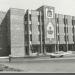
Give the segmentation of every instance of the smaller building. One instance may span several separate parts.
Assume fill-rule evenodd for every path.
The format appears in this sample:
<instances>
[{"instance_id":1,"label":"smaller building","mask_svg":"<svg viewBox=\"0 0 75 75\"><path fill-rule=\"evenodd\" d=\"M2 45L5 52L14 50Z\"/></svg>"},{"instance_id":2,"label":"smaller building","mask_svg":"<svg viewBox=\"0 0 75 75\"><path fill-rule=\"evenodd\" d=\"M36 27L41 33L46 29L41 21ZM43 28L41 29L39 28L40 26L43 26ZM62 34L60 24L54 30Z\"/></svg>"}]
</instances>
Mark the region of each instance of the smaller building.
<instances>
[{"instance_id":1,"label":"smaller building","mask_svg":"<svg viewBox=\"0 0 75 75\"><path fill-rule=\"evenodd\" d=\"M6 26L7 24L7 29L8 41L10 48L10 50L11 54L9 54L13 57L25 57L25 51L24 38L24 20L25 10L23 9L10 8L7 13L6 15L7 21Z\"/></svg>"}]
</instances>

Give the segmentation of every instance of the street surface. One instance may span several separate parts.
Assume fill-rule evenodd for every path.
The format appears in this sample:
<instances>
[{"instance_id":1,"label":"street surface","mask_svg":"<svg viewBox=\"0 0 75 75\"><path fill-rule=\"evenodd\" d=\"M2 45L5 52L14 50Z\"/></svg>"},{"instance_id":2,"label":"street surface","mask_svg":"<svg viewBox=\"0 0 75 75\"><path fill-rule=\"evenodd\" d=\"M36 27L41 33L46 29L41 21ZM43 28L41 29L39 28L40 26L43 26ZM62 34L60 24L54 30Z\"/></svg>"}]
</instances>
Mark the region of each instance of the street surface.
<instances>
[{"instance_id":1,"label":"street surface","mask_svg":"<svg viewBox=\"0 0 75 75\"><path fill-rule=\"evenodd\" d=\"M64 58L66 59L62 58L56 58L50 59L52 58L49 59L48 57L45 61L45 59L36 60L36 59L33 60L29 59L31 60L20 59L16 60L16 59L10 63L8 62L4 63L0 63L3 64L12 68L18 69L21 70L20 72L24 73L22 72L27 73L75 73L75 57L70 57L72 58ZM8 72L14 72L12 71L5 71ZM18 71L13 71L16 72Z\"/></svg>"}]
</instances>

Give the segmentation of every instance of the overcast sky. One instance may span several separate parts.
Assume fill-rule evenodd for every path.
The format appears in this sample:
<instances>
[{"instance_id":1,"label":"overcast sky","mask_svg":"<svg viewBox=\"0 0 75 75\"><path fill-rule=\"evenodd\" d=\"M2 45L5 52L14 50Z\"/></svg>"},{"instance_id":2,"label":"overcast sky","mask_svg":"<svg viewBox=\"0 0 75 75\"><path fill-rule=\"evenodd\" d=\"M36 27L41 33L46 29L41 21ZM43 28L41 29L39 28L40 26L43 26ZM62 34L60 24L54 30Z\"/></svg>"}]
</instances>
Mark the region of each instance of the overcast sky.
<instances>
[{"instance_id":1,"label":"overcast sky","mask_svg":"<svg viewBox=\"0 0 75 75\"><path fill-rule=\"evenodd\" d=\"M70 15L74 15L75 17L75 0L0 0L0 10L5 11L6 11L10 8L17 8L28 9L26 8L32 9L36 9L40 6L45 5L47 5L55 7L56 13L65 14Z\"/></svg>"}]
</instances>

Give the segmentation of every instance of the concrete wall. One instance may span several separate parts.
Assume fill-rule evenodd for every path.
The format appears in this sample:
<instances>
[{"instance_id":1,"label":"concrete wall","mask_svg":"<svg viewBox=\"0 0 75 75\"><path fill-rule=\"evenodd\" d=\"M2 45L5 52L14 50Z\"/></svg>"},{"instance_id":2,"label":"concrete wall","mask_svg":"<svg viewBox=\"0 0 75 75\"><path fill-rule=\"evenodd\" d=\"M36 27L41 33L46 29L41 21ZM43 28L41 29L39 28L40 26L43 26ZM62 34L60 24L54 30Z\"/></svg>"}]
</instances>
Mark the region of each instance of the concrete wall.
<instances>
[{"instance_id":1,"label":"concrete wall","mask_svg":"<svg viewBox=\"0 0 75 75\"><path fill-rule=\"evenodd\" d=\"M25 11L21 9L10 8L12 9L9 10L10 12L9 11L10 15L10 33L11 47L11 56L14 57L24 57L25 56L25 52L24 39L24 17Z\"/></svg>"}]
</instances>

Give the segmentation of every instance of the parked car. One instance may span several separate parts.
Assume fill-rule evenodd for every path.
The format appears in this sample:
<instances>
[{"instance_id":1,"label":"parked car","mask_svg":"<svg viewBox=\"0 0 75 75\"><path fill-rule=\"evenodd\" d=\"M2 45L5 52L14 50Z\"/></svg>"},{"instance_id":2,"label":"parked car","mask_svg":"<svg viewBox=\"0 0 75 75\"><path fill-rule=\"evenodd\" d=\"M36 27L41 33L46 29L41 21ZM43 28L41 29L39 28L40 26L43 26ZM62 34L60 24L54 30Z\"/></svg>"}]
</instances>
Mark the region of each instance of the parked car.
<instances>
[{"instance_id":1,"label":"parked car","mask_svg":"<svg viewBox=\"0 0 75 75\"><path fill-rule=\"evenodd\" d=\"M63 53L59 52L54 52L56 53L51 53L50 56L52 58L59 58L64 56Z\"/></svg>"},{"instance_id":2,"label":"parked car","mask_svg":"<svg viewBox=\"0 0 75 75\"><path fill-rule=\"evenodd\" d=\"M59 52L51 53L50 56L52 58L59 58L67 55L71 55L72 53L72 51L66 51L68 52L60 51Z\"/></svg>"},{"instance_id":3,"label":"parked car","mask_svg":"<svg viewBox=\"0 0 75 75\"><path fill-rule=\"evenodd\" d=\"M63 55L71 55L72 53L72 51L68 51L63 53L65 54Z\"/></svg>"}]
</instances>

